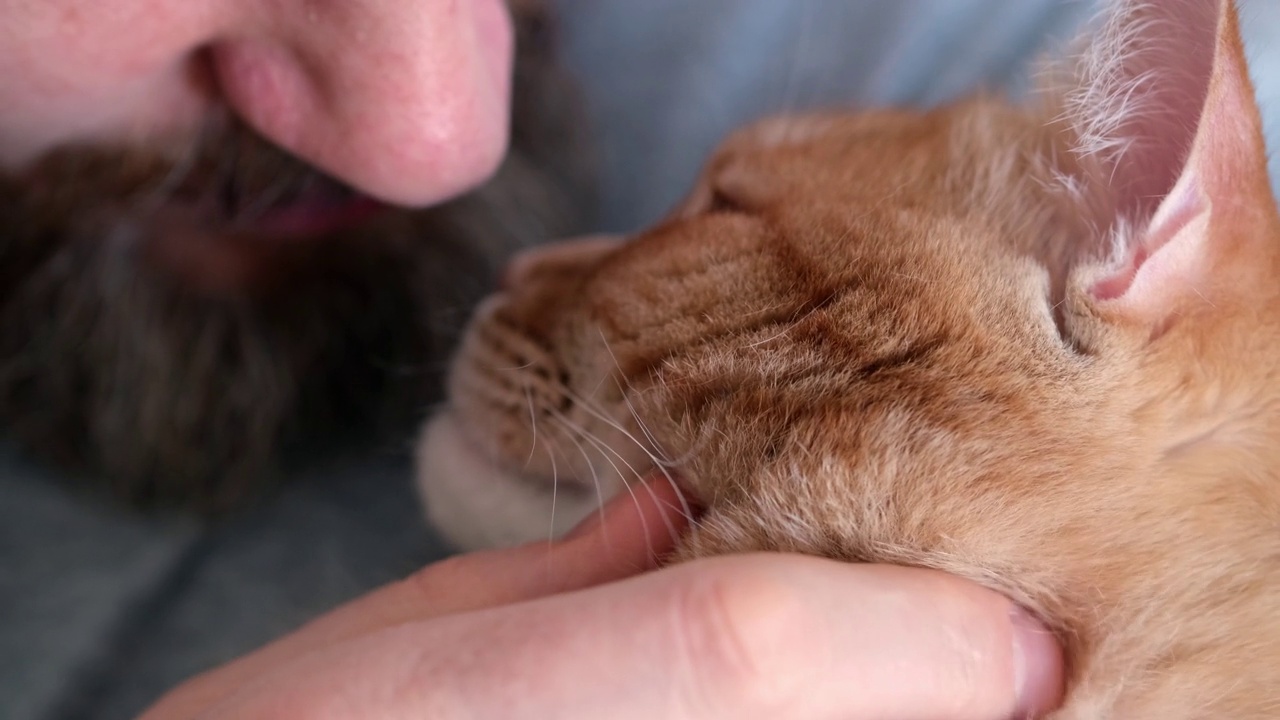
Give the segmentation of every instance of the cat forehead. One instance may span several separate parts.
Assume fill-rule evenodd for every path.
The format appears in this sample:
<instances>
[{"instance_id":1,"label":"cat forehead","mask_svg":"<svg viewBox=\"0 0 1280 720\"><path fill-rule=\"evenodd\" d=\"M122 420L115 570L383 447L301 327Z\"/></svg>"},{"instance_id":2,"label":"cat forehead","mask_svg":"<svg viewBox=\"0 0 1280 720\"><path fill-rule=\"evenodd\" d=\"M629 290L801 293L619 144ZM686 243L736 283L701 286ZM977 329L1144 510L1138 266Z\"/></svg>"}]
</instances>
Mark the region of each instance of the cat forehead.
<instances>
[{"instance_id":1,"label":"cat forehead","mask_svg":"<svg viewBox=\"0 0 1280 720\"><path fill-rule=\"evenodd\" d=\"M742 202L761 204L803 197L828 197L846 202L869 201L958 205L984 190L974 184L1017 180L1015 176L1001 177L992 168L1008 168L1021 158L1045 148L1050 131L1042 120L1000 100L979 97L927 112L900 110L851 111L768 118L737 131L720 146L705 167L700 183Z\"/></svg>"},{"instance_id":2,"label":"cat forehead","mask_svg":"<svg viewBox=\"0 0 1280 720\"><path fill-rule=\"evenodd\" d=\"M626 369L632 356L660 357L676 363L671 369L694 389L717 387L723 378L739 377L745 367L769 367L789 378L790 373L832 375L833 389L846 379L860 387L905 388L899 384L928 374L930 388L952 383L966 393L972 373L994 373L996 380L1020 383L1034 377L1051 377L1071 353L1061 342L1049 304L1047 276L1029 261L985 256L981 246L964 250L966 226L906 212L823 218L810 211L782 220L730 214L693 218L673 224L608 259L587 284L587 302L580 305L591 329L599 322L608 337L622 339L613 349Z\"/></svg>"},{"instance_id":3,"label":"cat forehead","mask_svg":"<svg viewBox=\"0 0 1280 720\"><path fill-rule=\"evenodd\" d=\"M731 137L710 161L696 191L674 219L636 237L589 270L582 318L614 329L609 336L636 337L639 350L682 348L701 343L706 336L741 338L755 321L779 323L788 318L837 319L836 333L874 345L879 338L915 332L934 336L1011 338L1014 342L983 346L1006 365L1035 348L1061 343L1050 307L1048 273L1010 238L1038 238L1038 232L1011 232L999 205L1020 194L982 190L1009 182L1025 184L1025 173L1006 157L993 157L988 149L1007 153L1011 138L1032 137L1031 123L1012 108L994 102L969 102L934 112L842 113L766 120Z\"/></svg>"}]
</instances>

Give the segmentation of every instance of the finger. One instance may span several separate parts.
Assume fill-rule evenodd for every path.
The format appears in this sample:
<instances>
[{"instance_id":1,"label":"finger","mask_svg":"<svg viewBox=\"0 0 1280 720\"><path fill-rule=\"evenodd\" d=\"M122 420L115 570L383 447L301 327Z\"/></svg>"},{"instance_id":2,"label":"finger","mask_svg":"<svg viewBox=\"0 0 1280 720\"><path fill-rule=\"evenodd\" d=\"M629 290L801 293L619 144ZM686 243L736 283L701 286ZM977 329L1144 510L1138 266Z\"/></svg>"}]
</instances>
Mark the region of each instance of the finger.
<instances>
[{"instance_id":1,"label":"finger","mask_svg":"<svg viewBox=\"0 0 1280 720\"><path fill-rule=\"evenodd\" d=\"M332 627L336 634L349 636L375 627L512 603L608 582L652 569L673 547L689 521L681 512L681 497L669 482L652 481L614 499L560 542L530 544L516 548L460 555L424 568L403 580L364 597L325 617L317 626Z\"/></svg>"},{"instance_id":2,"label":"finger","mask_svg":"<svg viewBox=\"0 0 1280 720\"><path fill-rule=\"evenodd\" d=\"M146 718L179 717L171 713L177 708L205 707L214 698L266 671L285 664L296 657L384 628L459 612L475 610L542 597L620 579L655 567L661 558L670 551L688 523L685 504L672 484L664 480L646 483L614 499L561 542L537 543L510 549L460 555L422 569L407 578L369 593L315 620L291 634L247 656L191 680L163 699Z\"/></svg>"},{"instance_id":3,"label":"finger","mask_svg":"<svg viewBox=\"0 0 1280 720\"><path fill-rule=\"evenodd\" d=\"M1054 705L1061 692L1061 657L1048 634L1027 626L1006 598L933 571L871 566L846 566L819 559L782 556L746 556L702 561L567 595L403 626L303 660L294 669L231 701L219 717L254 718L269 710L286 717L320 716L336 707L356 709L365 717L609 718L613 720L743 720L894 719L1000 720L1033 715Z\"/></svg>"}]
</instances>

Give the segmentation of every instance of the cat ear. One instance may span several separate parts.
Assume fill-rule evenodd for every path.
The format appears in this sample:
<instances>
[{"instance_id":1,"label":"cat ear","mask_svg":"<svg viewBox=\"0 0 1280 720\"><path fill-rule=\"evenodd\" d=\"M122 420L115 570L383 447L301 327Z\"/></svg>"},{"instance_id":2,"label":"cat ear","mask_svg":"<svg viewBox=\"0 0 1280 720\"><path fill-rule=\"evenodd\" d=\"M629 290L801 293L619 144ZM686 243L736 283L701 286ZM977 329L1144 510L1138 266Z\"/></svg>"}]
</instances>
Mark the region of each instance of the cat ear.
<instances>
[{"instance_id":1,"label":"cat ear","mask_svg":"<svg viewBox=\"0 0 1280 720\"><path fill-rule=\"evenodd\" d=\"M1266 165L1260 117L1249 76L1233 0L1124 0L1117 3L1105 31L1079 62L1077 89L1067 96L1065 117L1071 128L1074 148L1082 164L1105 185L1106 220L1117 236L1117 257L1090 282L1089 293L1112 310L1141 321L1161 322L1192 296L1213 302L1207 295L1229 284L1227 258L1268 254L1274 207Z\"/></svg>"}]
</instances>

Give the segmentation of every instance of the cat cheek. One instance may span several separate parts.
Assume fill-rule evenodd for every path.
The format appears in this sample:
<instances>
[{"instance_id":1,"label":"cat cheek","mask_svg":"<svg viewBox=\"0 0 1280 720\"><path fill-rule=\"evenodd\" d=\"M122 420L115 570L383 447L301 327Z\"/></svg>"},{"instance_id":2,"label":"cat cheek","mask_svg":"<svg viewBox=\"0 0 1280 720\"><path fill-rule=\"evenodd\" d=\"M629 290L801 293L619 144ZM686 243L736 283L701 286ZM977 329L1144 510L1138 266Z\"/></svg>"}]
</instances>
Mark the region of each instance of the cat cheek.
<instances>
[{"instance_id":1,"label":"cat cheek","mask_svg":"<svg viewBox=\"0 0 1280 720\"><path fill-rule=\"evenodd\" d=\"M704 557L775 549L757 532L751 532L748 525L744 526L724 510L713 507L697 520L681 540L671 556L670 563L683 562Z\"/></svg>"}]
</instances>

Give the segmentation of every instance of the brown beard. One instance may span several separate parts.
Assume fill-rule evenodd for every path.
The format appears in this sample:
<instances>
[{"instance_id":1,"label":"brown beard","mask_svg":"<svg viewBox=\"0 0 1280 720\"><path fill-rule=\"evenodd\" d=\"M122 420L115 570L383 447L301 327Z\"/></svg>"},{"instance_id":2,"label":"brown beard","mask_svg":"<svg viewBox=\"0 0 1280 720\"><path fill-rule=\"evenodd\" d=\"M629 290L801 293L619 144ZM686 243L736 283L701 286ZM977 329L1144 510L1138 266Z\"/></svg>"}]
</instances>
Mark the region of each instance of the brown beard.
<instances>
[{"instance_id":1,"label":"brown beard","mask_svg":"<svg viewBox=\"0 0 1280 720\"><path fill-rule=\"evenodd\" d=\"M342 197L350 192L265 142L232 120L212 121L197 146L180 157L144 148L63 148L15 177L0 176L0 422L28 451L136 505L224 510L258 496L295 463L363 440L397 438L436 401L439 373L472 304L486 292L497 268L513 250L580 230L590 198L584 134L571 84L555 62L548 18L540 7L516 2L517 48L511 152L496 177L475 193L424 211L389 211L357 228L314 239L280 242L243 230L261 212L310 192ZM246 265L230 287L205 287L167 258L166 251L194 239L231 243Z\"/></svg>"}]
</instances>

